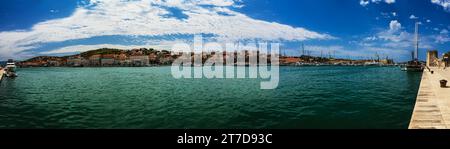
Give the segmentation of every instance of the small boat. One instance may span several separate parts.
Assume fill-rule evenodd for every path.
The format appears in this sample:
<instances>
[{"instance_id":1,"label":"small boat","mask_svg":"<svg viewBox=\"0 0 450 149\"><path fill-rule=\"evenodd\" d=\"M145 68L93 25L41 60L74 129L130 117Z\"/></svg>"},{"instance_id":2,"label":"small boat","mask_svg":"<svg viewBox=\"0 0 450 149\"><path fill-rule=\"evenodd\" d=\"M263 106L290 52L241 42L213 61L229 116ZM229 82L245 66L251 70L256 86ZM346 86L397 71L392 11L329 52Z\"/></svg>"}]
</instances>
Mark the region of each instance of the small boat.
<instances>
[{"instance_id":1,"label":"small boat","mask_svg":"<svg viewBox=\"0 0 450 149\"><path fill-rule=\"evenodd\" d=\"M12 78L17 77L16 71L16 67L15 62L11 59L9 59L6 65L5 70L5 75L6 77L10 77Z\"/></svg>"},{"instance_id":2,"label":"small boat","mask_svg":"<svg viewBox=\"0 0 450 149\"><path fill-rule=\"evenodd\" d=\"M368 62L364 63L364 66L380 66L380 63L379 62L371 61L373 62Z\"/></svg>"},{"instance_id":3,"label":"small boat","mask_svg":"<svg viewBox=\"0 0 450 149\"><path fill-rule=\"evenodd\" d=\"M418 61L410 61L405 65L401 66L401 70L404 71L419 72L423 72L424 68L424 66Z\"/></svg>"},{"instance_id":4,"label":"small boat","mask_svg":"<svg viewBox=\"0 0 450 149\"><path fill-rule=\"evenodd\" d=\"M401 68L402 71L417 72L423 72L424 68L421 66L405 66Z\"/></svg>"}]
</instances>

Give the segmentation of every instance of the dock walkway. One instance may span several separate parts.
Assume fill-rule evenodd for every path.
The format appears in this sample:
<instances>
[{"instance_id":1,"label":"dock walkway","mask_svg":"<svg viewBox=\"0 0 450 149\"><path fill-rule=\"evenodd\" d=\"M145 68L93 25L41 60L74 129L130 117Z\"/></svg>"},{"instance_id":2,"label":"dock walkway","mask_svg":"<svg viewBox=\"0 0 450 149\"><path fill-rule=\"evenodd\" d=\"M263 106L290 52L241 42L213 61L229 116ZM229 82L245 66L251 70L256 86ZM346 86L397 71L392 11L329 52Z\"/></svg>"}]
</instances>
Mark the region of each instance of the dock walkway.
<instances>
[{"instance_id":1,"label":"dock walkway","mask_svg":"<svg viewBox=\"0 0 450 149\"><path fill-rule=\"evenodd\" d=\"M435 68L430 68L431 71L434 71L434 74L427 70L424 71L420 85L413 113L409 127L409 129L450 129L450 87L442 88L441 89L439 80L445 79L450 81L450 74L450 70L446 70ZM446 85L449 86L450 82Z\"/></svg>"}]
</instances>

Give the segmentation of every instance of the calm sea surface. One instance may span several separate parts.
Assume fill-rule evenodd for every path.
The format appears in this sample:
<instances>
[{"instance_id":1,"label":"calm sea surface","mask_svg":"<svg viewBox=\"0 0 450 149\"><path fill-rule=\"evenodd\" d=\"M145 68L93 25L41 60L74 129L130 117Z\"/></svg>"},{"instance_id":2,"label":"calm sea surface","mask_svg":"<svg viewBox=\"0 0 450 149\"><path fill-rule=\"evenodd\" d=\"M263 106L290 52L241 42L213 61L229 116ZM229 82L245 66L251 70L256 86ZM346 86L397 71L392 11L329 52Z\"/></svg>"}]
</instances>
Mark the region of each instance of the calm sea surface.
<instances>
[{"instance_id":1,"label":"calm sea surface","mask_svg":"<svg viewBox=\"0 0 450 149\"><path fill-rule=\"evenodd\" d=\"M402 72L398 67L280 67L280 86L274 90L260 90L260 80L246 79L183 79L177 80L172 77L170 67L152 67L150 68L26 68L18 69L19 78L13 79L4 79L0 85L0 128L283 128L381 128L406 129L409 123L421 77L421 73L414 73Z\"/></svg>"}]
</instances>

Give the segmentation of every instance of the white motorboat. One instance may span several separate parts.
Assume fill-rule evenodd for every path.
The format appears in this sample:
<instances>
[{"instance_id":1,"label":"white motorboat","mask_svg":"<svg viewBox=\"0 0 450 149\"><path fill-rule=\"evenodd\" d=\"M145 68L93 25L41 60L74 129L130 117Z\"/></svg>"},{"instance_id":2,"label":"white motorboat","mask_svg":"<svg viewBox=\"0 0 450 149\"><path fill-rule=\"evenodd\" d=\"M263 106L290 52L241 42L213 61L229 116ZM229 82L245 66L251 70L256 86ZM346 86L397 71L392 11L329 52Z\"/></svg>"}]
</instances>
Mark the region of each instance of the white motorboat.
<instances>
[{"instance_id":1,"label":"white motorboat","mask_svg":"<svg viewBox=\"0 0 450 149\"><path fill-rule=\"evenodd\" d=\"M6 77L17 77L16 71L16 67L15 62L11 59L9 60L8 61L5 68L5 73Z\"/></svg>"}]
</instances>

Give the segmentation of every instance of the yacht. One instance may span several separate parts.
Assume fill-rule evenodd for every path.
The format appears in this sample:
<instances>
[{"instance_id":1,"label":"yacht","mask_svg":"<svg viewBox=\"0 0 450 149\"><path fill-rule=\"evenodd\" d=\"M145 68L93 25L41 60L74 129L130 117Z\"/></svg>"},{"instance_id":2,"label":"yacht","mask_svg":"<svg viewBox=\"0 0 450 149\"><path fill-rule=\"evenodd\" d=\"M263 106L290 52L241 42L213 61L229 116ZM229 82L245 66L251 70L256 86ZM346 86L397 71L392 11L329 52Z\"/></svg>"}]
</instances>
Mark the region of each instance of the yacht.
<instances>
[{"instance_id":1,"label":"yacht","mask_svg":"<svg viewBox=\"0 0 450 149\"><path fill-rule=\"evenodd\" d=\"M368 62L364 63L364 66L380 66L380 63L375 61L371 61L373 62Z\"/></svg>"},{"instance_id":2,"label":"yacht","mask_svg":"<svg viewBox=\"0 0 450 149\"><path fill-rule=\"evenodd\" d=\"M423 65L418 61L416 60L412 61L410 61L405 65L401 66L401 70L404 71L418 72L422 72L424 69Z\"/></svg>"},{"instance_id":3,"label":"yacht","mask_svg":"<svg viewBox=\"0 0 450 149\"><path fill-rule=\"evenodd\" d=\"M17 77L16 71L16 67L15 62L11 59L9 59L6 65L5 69L5 73L6 77Z\"/></svg>"}]
</instances>

